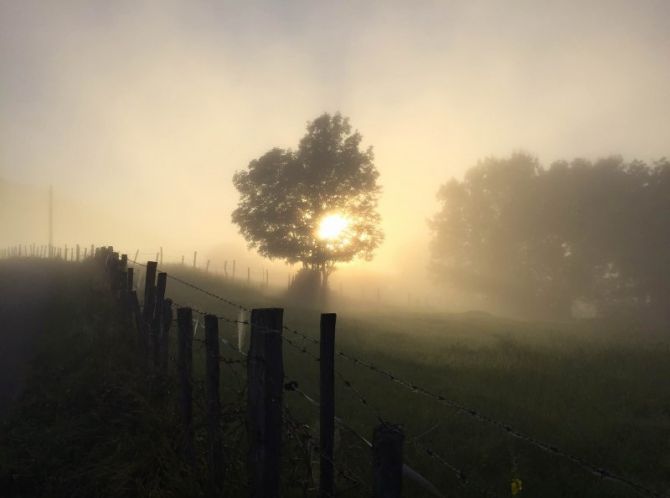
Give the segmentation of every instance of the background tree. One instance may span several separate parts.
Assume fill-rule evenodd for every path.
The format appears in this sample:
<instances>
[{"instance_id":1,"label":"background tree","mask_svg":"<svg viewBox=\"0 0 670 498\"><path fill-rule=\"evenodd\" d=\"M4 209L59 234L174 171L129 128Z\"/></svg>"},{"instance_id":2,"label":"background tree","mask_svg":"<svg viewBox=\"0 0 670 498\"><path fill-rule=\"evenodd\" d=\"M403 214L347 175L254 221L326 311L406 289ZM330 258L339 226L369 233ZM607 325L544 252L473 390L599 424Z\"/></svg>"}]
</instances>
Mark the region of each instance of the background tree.
<instances>
[{"instance_id":1,"label":"background tree","mask_svg":"<svg viewBox=\"0 0 670 498\"><path fill-rule=\"evenodd\" d=\"M374 165L372 149L360 150L361 136L357 131L352 133L349 120L338 114L323 114L308 124L306 134L301 140L297 150L272 149L259 158L250 162L246 170L236 172L232 180L240 195L240 201L232 216L232 221L237 224L249 247L256 249L263 257L282 259L290 263L302 263L303 267L319 273L321 283L324 287L337 262L347 262L358 256L369 260L383 238L377 206L380 188L377 182L379 174Z\"/></svg>"},{"instance_id":2,"label":"background tree","mask_svg":"<svg viewBox=\"0 0 670 498\"><path fill-rule=\"evenodd\" d=\"M433 269L438 280L477 296L490 305L525 316L568 317L576 301L594 305L602 315L626 310L662 315L667 312L670 295L670 190L670 163L664 159L650 165L637 161L627 163L617 156L592 162L583 160L559 161L544 169L531 155L519 153L505 159L487 158L469 170L462 181L452 180L440 188L437 196L443 207L430 222L433 233L431 249Z\"/></svg>"}]
</instances>

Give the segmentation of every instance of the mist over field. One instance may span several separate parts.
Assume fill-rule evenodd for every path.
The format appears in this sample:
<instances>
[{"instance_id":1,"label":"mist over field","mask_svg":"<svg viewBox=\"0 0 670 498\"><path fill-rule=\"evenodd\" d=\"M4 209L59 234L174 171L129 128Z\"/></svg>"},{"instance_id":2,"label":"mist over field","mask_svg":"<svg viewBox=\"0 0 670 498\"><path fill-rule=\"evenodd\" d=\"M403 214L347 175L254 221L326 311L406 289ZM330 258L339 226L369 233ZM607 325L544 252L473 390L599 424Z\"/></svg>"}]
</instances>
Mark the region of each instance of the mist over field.
<instances>
[{"instance_id":1,"label":"mist over field","mask_svg":"<svg viewBox=\"0 0 670 498\"><path fill-rule=\"evenodd\" d=\"M365 1L66 1L0 0L0 497L123 496L380 497L504 496L667 497L670 472L670 335L670 2L609 0L542 2L527 0Z\"/></svg>"},{"instance_id":2,"label":"mist over field","mask_svg":"<svg viewBox=\"0 0 670 498\"><path fill-rule=\"evenodd\" d=\"M381 227L387 236L370 262L351 262L333 275L333 284L356 288L363 276L370 276L369 294L382 286L399 301L407 301L406 288L421 301L443 304L429 275L429 219L438 211L437 190L447 180L461 177L481 159L525 150L547 166L555 161L620 155L627 160L656 161L667 154L670 70L664 60L669 46L663 23L669 12L665 2L564 2L551 6L530 2L374 2L327 5L310 2L196 2L117 2L113 5L72 1L65 4L2 2L0 55L2 62L0 179L19 199L2 198L2 245L47 243L46 189L53 184L55 195L54 244L112 243L152 255L162 246L174 261L197 250L220 267L225 259L243 260L242 266L271 267L273 283L284 283L290 270L279 261L271 263L250 251L229 218L239 197L231 182L232 174L272 147L295 148L307 122L324 112L342 112L362 134L364 147L372 146L383 192L379 200ZM475 304L449 299L455 310Z\"/></svg>"}]
</instances>

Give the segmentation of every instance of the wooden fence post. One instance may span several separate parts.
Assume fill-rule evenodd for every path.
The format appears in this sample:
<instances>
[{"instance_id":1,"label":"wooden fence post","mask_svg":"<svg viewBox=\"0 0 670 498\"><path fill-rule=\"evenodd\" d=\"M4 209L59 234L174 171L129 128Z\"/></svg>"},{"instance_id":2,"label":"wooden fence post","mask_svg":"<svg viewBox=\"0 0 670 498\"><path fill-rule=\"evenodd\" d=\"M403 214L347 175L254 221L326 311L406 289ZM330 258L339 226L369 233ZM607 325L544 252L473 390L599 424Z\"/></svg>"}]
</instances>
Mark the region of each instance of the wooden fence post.
<instances>
[{"instance_id":1,"label":"wooden fence post","mask_svg":"<svg viewBox=\"0 0 670 498\"><path fill-rule=\"evenodd\" d=\"M283 376L282 341L283 309L273 308L251 310L251 339L247 365L248 397L249 467L251 498L275 498L279 496L281 464L282 416Z\"/></svg>"},{"instance_id":2,"label":"wooden fence post","mask_svg":"<svg viewBox=\"0 0 670 498\"><path fill-rule=\"evenodd\" d=\"M120 261L118 252L111 252L111 256L108 261L108 265L109 277L111 284L111 288L116 294L120 289L120 283L119 279L118 272ZM66 258L67 256L67 250L66 252Z\"/></svg>"},{"instance_id":3,"label":"wooden fence post","mask_svg":"<svg viewBox=\"0 0 670 498\"><path fill-rule=\"evenodd\" d=\"M334 393L334 362L336 314L321 314L320 325L320 450L321 454L320 463L320 498L332 498L334 494L334 471L333 464L335 420Z\"/></svg>"},{"instance_id":4,"label":"wooden fence post","mask_svg":"<svg viewBox=\"0 0 670 498\"><path fill-rule=\"evenodd\" d=\"M144 298L145 299L144 304L147 313L150 313L146 316L149 316L153 309L151 306L151 300L153 296L153 291L155 287L157 266L157 263L152 261L147 262L145 279Z\"/></svg>"},{"instance_id":5,"label":"wooden fence post","mask_svg":"<svg viewBox=\"0 0 670 498\"><path fill-rule=\"evenodd\" d=\"M154 308L152 314L151 335L152 357L153 364L155 368L158 368L160 363L160 344L162 336L161 324L167 281L167 274L164 272L159 272L157 279L154 301Z\"/></svg>"},{"instance_id":6,"label":"wooden fence post","mask_svg":"<svg viewBox=\"0 0 670 498\"><path fill-rule=\"evenodd\" d=\"M250 267L248 267L247 276L247 285L250 285L250 280L251 282L250 275Z\"/></svg>"},{"instance_id":7,"label":"wooden fence post","mask_svg":"<svg viewBox=\"0 0 670 498\"><path fill-rule=\"evenodd\" d=\"M126 302L124 303L127 315L129 318L132 314L132 309L133 309L132 305L131 292L133 292L134 268L131 267L127 269L126 276L126 282L125 286L126 290Z\"/></svg>"},{"instance_id":8,"label":"wooden fence post","mask_svg":"<svg viewBox=\"0 0 670 498\"><path fill-rule=\"evenodd\" d=\"M191 308L185 307L178 308L177 316L178 320L178 340L177 363L179 390L179 405L178 409L182 427L182 433L181 449L184 460L189 466L193 467L195 463L195 459L193 441L194 436L192 416L192 352L193 330L192 312Z\"/></svg>"},{"instance_id":9,"label":"wooden fence post","mask_svg":"<svg viewBox=\"0 0 670 498\"><path fill-rule=\"evenodd\" d=\"M155 285L156 277L157 263L152 261L148 261L146 267L143 312L143 337L144 351L147 362L149 361L151 352L151 323L154 307Z\"/></svg>"},{"instance_id":10,"label":"wooden fence post","mask_svg":"<svg viewBox=\"0 0 670 498\"><path fill-rule=\"evenodd\" d=\"M214 315L205 315L206 370L207 423L208 441L208 453L207 457L209 481L209 495L213 498L220 496L224 481L223 448L221 430L220 383L220 364L218 318Z\"/></svg>"},{"instance_id":11,"label":"wooden fence post","mask_svg":"<svg viewBox=\"0 0 670 498\"><path fill-rule=\"evenodd\" d=\"M159 263L162 267L163 263L163 247L160 247L160 256Z\"/></svg>"},{"instance_id":12,"label":"wooden fence post","mask_svg":"<svg viewBox=\"0 0 670 498\"><path fill-rule=\"evenodd\" d=\"M172 300L168 298L164 300L161 317L161 331L159 352L160 360L160 368L163 374L166 375L168 370L169 340L169 332L172 322L173 317L172 312Z\"/></svg>"},{"instance_id":13,"label":"wooden fence post","mask_svg":"<svg viewBox=\"0 0 670 498\"><path fill-rule=\"evenodd\" d=\"M196 268L197 258L197 251L194 251L193 260L193 268Z\"/></svg>"},{"instance_id":14,"label":"wooden fence post","mask_svg":"<svg viewBox=\"0 0 670 498\"><path fill-rule=\"evenodd\" d=\"M134 289L129 292L129 305L134 319L139 341L144 349L144 332L143 321L139 304L137 293Z\"/></svg>"},{"instance_id":15,"label":"wooden fence post","mask_svg":"<svg viewBox=\"0 0 670 498\"><path fill-rule=\"evenodd\" d=\"M373 498L400 498L402 485L403 453L404 433L401 427L383 422L375 428L373 435L373 474L374 478L373 493Z\"/></svg>"}]
</instances>

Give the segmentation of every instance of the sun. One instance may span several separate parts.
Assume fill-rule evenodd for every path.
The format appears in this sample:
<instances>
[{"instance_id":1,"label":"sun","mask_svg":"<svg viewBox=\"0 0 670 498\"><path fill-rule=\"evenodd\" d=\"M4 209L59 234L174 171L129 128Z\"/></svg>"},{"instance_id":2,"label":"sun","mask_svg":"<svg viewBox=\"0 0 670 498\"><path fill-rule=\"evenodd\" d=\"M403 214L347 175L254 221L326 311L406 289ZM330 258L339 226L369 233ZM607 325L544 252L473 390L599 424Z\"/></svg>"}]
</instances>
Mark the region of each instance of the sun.
<instances>
[{"instance_id":1,"label":"sun","mask_svg":"<svg viewBox=\"0 0 670 498\"><path fill-rule=\"evenodd\" d=\"M348 219L339 213L335 213L326 216L320 221L317 233L317 238L324 240L333 240L339 238L349 225L350 223Z\"/></svg>"}]
</instances>

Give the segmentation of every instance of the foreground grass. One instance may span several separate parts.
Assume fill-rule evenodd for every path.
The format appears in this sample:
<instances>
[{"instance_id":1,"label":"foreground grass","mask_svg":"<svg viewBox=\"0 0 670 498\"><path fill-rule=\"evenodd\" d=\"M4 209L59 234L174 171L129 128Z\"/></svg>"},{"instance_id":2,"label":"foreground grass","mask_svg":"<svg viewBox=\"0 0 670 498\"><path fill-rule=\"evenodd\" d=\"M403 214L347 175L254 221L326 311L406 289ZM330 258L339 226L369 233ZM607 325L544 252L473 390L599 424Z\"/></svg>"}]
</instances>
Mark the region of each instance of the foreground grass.
<instances>
[{"instance_id":1,"label":"foreground grass","mask_svg":"<svg viewBox=\"0 0 670 498\"><path fill-rule=\"evenodd\" d=\"M39 338L24 393L0 429L0 475L3 497L88 497L153 496L191 496L198 483L182 466L174 448L173 436L175 424L166 403L153 396L127 328L119 321L116 306L93 268L61 264L44 269L56 273L56 288L50 303L48 325Z\"/></svg>"},{"instance_id":2,"label":"foreground grass","mask_svg":"<svg viewBox=\"0 0 670 498\"><path fill-rule=\"evenodd\" d=\"M136 330L122 319L123 314L102 278L102 272L93 264L75 265L58 262L35 261L50 277L53 287L48 305L46 327L35 341L35 349L22 395L0 426L0 496L10 498L30 497L71 498L110 497L206 497L207 488L205 403L202 344L195 342L194 381L194 427L196 460L192 465L185 462L180 451L181 432L176 413L177 397L173 342L168 377L160 375L145 364ZM223 496L235 497L247 495L245 406L246 400L243 363L235 363L224 371L222 427L224 437L225 485ZM315 450L309 443L312 435L307 427L289 419L287 414L284 439L283 497L303 496L314 491L312 460Z\"/></svg>"},{"instance_id":3,"label":"foreground grass","mask_svg":"<svg viewBox=\"0 0 670 498\"><path fill-rule=\"evenodd\" d=\"M661 490L670 488L670 384L668 339L630 324L580 323L562 324L523 323L484 316L423 313L381 308L367 311L341 310L338 320L338 348L387 369L396 374L585 459ZM195 430L198 459L194 470L182 464L177 450L178 426L173 414L176 396L172 378L160 382L143 366L132 332L118 318L118 310L95 270L83 266L75 272L62 270L60 291L54 294L47 328L41 336L24 396L0 429L0 486L4 497L202 496L204 490L206 433L204 429L203 354L196 341L194 371ZM546 454L508 435L390 382L371 371L337 357L336 414L367 439L380 418L406 426L405 461L449 496L510 496L515 478L523 484L520 496L563 497L635 497L629 489L588 474L568 461ZM288 422L284 438L283 496L316 496L318 472L314 443L318 430L318 411L296 393L285 392ZM245 368L238 353L223 347L222 355L235 363L223 364L221 376L226 462L226 496L246 495L244 408L245 396ZM369 448L351 432L341 427L336 434L339 496L368 496L371 477ZM174 266L168 271L250 307L283 306L283 297ZM318 400L318 364L311 356L284 345L286 377ZM176 301L236 319L238 310L170 280L167 295ZM317 338L319 312L289 303L285 308L285 324ZM430 447L465 474L465 480L439 461L426 455L421 446ZM237 326L221 321L221 335L234 343L237 337ZM413 482L405 480L405 496L430 496ZM315 345L285 332L299 347L318 355Z\"/></svg>"},{"instance_id":4,"label":"foreground grass","mask_svg":"<svg viewBox=\"0 0 670 498\"><path fill-rule=\"evenodd\" d=\"M667 335L654 333L634 323L579 322L565 323L532 323L500 319L479 314L418 313L382 307L365 311L341 309L338 318L338 348L387 369L407 379L586 460L659 490L670 489L670 385L665 381L670 375L670 343ZM522 480L522 495L549 497L628 497L636 495L628 487L594 476L565 460L545 453L524 442L401 387L368 370L337 357L336 368L343 374L337 385L336 413L367 438L380 418L404 424L407 434L406 461L450 496L482 496L484 489L491 495L510 496L514 479ZM285 323L317 338L319 312L289 303L281 296L222 280L174 265L166 270L249 307L276 306L285 307ZM287 377L318 398L318 362L286 345L284 349ZM181 303L236 318L237 310L170 280L167 294ZM356 445L342 429L337 460L369 482L369 451L361 444ZM298 396L286 392L287 405L305 425L315 430L319 413ZM420 448L428 446L465 474L467 482ZM286 336L317 356L319 348L285 331ZM406 483L407 496L431 496L411 482ZM236 340L236 327L222 323L225 338ZM222 386L234 383L233 374L224 372ZM343 379L349 381L357 392L345 386Z\"/></svg>"}]
</instances>

